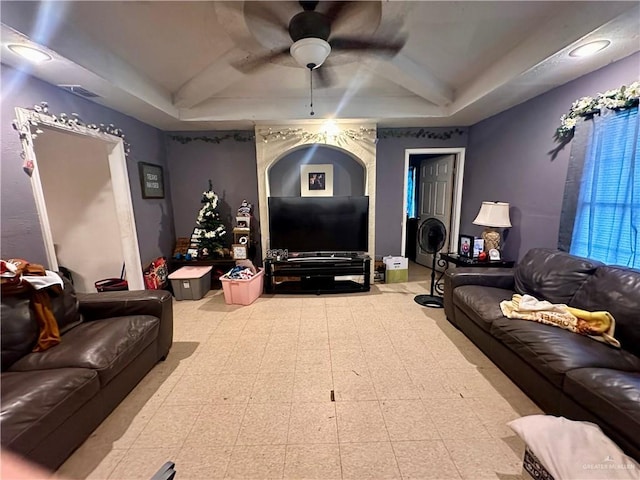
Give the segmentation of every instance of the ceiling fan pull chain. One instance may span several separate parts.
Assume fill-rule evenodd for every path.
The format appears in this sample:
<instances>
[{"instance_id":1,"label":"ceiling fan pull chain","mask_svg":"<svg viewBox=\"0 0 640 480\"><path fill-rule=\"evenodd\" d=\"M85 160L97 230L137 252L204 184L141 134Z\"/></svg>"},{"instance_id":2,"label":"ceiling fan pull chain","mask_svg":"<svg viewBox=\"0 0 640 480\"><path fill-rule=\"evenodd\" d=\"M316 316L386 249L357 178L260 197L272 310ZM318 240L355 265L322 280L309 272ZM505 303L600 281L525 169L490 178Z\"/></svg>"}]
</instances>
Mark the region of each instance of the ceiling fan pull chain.
<instances>
[{"instance_id":1,"label":"ceiling fan pull chain","mask_svg":"<svg viewBox=\"0 0 640 480\"><path fill-rule=\"evenodd\" d=\"M310 74L310 110L311 108L310 114L311 116L315 115L314 111L313 110L313 69L309 68Z\"/></svg>"}]
</instances>

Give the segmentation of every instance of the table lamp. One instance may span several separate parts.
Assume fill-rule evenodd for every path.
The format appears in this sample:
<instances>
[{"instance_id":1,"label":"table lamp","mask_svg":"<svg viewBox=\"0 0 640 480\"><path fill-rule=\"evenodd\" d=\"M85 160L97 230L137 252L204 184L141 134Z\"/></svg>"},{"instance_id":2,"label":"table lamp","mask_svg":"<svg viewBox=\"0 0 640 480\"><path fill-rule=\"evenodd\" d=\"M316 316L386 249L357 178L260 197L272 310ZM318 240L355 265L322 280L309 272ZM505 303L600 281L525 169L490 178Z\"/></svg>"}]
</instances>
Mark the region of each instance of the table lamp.
<instances>
[{"instance_id":1,"label":"table lamp","mask_svg":"<svg viewBox=\"0 0 640 480\"><path fill-rule=\"evenodd\" d=\"M486 227L482 234L484 242L484 248L486 252L492 249L500 250L500 245L501 235L497 228L507 228L512 226L510 221L509 212L509 203L501 202L493 202L483 201L480 210L475 220L471 223Z\"/></svg>"}]
</instances>

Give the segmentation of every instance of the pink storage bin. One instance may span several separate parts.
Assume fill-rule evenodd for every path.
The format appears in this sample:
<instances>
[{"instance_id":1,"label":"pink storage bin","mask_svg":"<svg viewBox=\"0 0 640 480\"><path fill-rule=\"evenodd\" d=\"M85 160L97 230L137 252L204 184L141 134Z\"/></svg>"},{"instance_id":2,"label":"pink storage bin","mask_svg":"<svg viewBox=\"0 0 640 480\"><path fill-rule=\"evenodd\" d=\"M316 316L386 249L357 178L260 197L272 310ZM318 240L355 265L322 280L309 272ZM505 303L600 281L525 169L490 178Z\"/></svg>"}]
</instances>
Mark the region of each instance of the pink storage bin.
<instances>
[{"instance_id":1,"label":"pink storage bin","mask_svg":"<svg viewBox=\"0 0 640 480\"><path fill-rule=\"evenodd\" d=\"M222 283L225 301L226 304L230 304L249 305L255 301L262 293L263 289L264 273L264 269L259 269L258 273L250 279L234 279L219 277Z\"/></svg>"}]
</instances>

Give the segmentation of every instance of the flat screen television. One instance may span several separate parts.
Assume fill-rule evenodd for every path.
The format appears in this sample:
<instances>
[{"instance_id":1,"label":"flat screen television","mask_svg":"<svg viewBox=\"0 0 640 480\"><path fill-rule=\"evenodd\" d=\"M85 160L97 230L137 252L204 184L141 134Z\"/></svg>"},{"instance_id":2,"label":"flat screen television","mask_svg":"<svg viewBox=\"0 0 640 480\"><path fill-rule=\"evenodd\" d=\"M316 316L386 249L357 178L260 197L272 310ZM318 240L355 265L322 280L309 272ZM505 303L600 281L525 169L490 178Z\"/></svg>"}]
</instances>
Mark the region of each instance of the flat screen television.
<instances>
[{"instance_id":1,"label":"flat screen television","mask_svg":"<svg viewBox=\"0 0 640 480\"><path fill-rule=\"evenodd\" d=\"M368 248L368 222L369 200L368 196L334 196L330 197L269 197L269 208L270 249L287 249L291 252L366 252Z\"/></svg>"}]
</instances>

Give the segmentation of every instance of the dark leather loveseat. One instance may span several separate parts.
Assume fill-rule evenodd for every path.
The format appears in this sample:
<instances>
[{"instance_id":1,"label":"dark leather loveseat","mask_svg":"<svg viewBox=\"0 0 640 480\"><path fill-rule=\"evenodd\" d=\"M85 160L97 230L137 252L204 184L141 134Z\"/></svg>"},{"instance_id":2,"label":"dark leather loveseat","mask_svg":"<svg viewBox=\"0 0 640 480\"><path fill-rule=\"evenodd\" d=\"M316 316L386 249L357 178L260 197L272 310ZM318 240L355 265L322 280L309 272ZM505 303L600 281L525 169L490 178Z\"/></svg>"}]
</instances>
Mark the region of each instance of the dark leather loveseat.
<instances>
[{"instance_id":1,"label":"dark leather loveseat","mask_svg":"<svg viewBox=\"0 0 640 480\"><path fill-rule=\"evenodd\" d=\"M628 268L609 266L552 249L531 249L514 269L495 269L463 268L447 270L445 277L445 312L449 321L464 333L533 400L547 413L595 423L629 455L640 461L640 271ZM616 320L615 337L622 343L619 349L567 330L526 320L511 319L504 317L498 304L503 300L509 300L515 292L590 311L608 310Z\"/></svg>"},{"instance_id":2,"label":"dark leather loveseat","mask_svg":"<svg viewBox=\"0 0 640 480\"><path fill-rule=\"evenodd\" d=\"M61 295L51 294L52 310L61 331L61 343L41 352L31 352L38 339L38 326L32 312L28 295L3 296L1 304L1 332L2 354L0 430L2 446L52 470L57 469L127 395L158 361L166 357L172 344L173 330L172 296L167 291L126 291L76 295L71 285L65 281L65 289Z\"/></svg>"}]
</instances>

